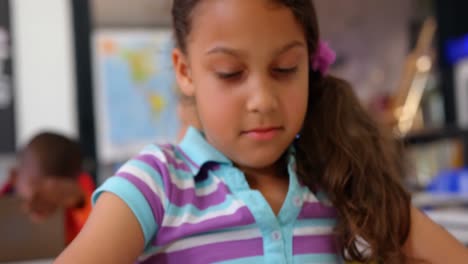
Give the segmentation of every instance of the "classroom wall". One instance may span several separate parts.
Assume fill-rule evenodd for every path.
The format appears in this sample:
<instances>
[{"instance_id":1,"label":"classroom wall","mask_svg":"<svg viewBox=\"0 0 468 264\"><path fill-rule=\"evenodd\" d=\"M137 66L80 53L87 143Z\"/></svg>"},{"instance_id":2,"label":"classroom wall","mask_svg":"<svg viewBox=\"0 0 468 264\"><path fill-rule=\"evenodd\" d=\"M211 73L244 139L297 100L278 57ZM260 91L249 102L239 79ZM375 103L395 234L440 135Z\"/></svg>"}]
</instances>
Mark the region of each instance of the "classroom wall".
<instances>
[{"instance_id":1,"label":"classroom wall","mask_svg":"<svg viewBox=\"0 0 468 264\"><path fill-rule=\"evenodd\" d=\"M368 102L377 95L394 92L398 87L404 62L409 49L410 22L412 11L412 1L404 0L360 0L358 5L356 1L342 0L328 0L326 1L313 1L316 5L322 37L325 41L329 41L333 49L337 51L341 64L333 70L335 74L349 81L362 101Z\"/></svg>"},{"instance_id":2,"label":"classroom wall","mask_svg":"<svg viewBox=\"0 0 468 264\"><path fill-rule=\"evenodd\" d=\"M113 27L117 26L130 27L141 27L168 26L171 22L171 18L170 14L172 1L168 0L139 0L137 5L134 1L128 0L90 0L93 14L93 23L95 27Z\"/></svg>"},{"instance_id":3,"label":"classroom wall","mask_svg":"<svg viewBox=\"0 0 468 264\"><path fill-rule=\"evenodd\" d=\"M73 54L71 0L12 0L11 8L14 36L14 67L15 77L17 145L21 145L30 137L42 129L52 129L73 136L78 134L74 61ZM386 1L379 1L379 5L369 0L358 8L374 15L358 23L355 18L360 17L359 12L350 12L351 7L346 9L350 15L345 16L334 9L327 8L332 4L346 4L344 0L316 2L322 24L324 37L334 43L344 43L336 40L335 31L342 25L353 25L357 28L361 25L377 25L377 32L381 32L382 25L393 26L387 30L387 38L378 38L370 37L365 41L357 39L353 49L354 53L358 55L362 42L368 43L376 39L381 41L370 46L383 47L379 44L390 38L402 40L392 44L392 52L382 52L382 48L374 53L389 54L395 61L377 68L371 61L365 64L386 73L384 80L386 90L390 90L396 86L388 80L398 80L399 69L393 66L403 61L406 45L404 38L406 31L403 26L409 16L400 12L409 8L402 4L408 1L398 0L398 8L391 9L382 5ZM133 5L127 0L91 0L95 27L103 27L111 25L132 26L149 26L169 24L170 0L143 0L137 5ZM357 82L355 87L360 87L358 93L367 95L366 83ZM386 14L391 15L400 14L392 23L388 23L388 18L378 19ZM353 81L353 76L360 76L360 80L373 78L362 78L362 74L343 74ZM359 29L354 30L348 29L340 32L359 32ZM335 47L338 51L346 53L342 47ZM364 28L360 31L373 32L370 28ZM326 17L333 17L335 21L328 21ZM374 54L366 49L365 54ZM351 69L366 67L347 67Z\"/></svg>"},{"instance_id":4,"label":"classroom wall","mask_svg":"<svg viewBox=\"0 0 468 264\"><path fill-rule=\"evenodd\" d=\"M16 114L15 119L17 131L17 146L25 143L31 136L44 129L53 130L74 137L78 135L74 58L71 1L63 0L12 0L10 9L12 20L13 41L14 49L14 77Z\"/></svg>"},{"instance_id":5,"label":"classroom wall","mask_svg":"<svg viewBox=\"0 0 468 264\"><path fill-rule=\"evenodd\" d=\"M401 66L404 62L409 46L409 23L411 16L413 0L360 0L358 5L355 1L343 0L315 0L321 32L323 40L330 42L332 48L336 50L342 64L341 67L335 68L333 72L351 82L361 100L367 101L382 93L390 93L397 89L402 71ZM171 24L171 0L140 0L137 5L130 0L91 0L94 26L99 28L104 27L142 27L165 26Z\"/></svg>"}]
</instances>

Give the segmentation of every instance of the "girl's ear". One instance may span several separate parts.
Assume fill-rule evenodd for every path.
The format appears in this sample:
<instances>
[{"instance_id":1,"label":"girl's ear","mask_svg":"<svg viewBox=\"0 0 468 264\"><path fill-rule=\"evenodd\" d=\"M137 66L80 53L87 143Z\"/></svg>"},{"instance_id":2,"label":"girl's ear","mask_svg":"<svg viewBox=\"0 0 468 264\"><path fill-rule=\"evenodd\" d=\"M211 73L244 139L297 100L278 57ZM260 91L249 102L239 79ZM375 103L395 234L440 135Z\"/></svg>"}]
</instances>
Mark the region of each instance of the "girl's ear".
<instances>
[{"instance_id":1,"label":"girl's ear","mask_svg":"<svg viewBox=\"0 0 468 264\"><path fill-rule=\"evenodd\" d=\"M185 54L179 49L175 48L172 53L172 58L176 79L180 89L182 93L186 96L191 97L195 95L195 91L187 59Z\"/></svg>"}]
</instances>

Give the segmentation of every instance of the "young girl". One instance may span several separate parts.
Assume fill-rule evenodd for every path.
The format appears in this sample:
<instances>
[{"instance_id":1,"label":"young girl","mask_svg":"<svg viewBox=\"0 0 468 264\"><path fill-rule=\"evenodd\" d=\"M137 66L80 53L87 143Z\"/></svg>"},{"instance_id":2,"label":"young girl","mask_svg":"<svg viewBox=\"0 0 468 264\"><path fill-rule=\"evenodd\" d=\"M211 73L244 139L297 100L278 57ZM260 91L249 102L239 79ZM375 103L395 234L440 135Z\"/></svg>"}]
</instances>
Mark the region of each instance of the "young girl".
<instances>
[{"instance_id":1,"label":"young girl","mask_svg":"<svg viewBox=\"0 0 468 264\"><path fill-rule=\"evenodd\" d=\"M172 55L178 83L184 95L193 97L201 130L190 128L179 145L149 146L127 163L94 194L95 208L83 231L58 259L56 263L132 263L137 259L142 263L336 263L343 259L389 263L424 261L432 263L466 263L468 255L464 247L410 205L410 198L399 183L403 168L396 147L388 135L379 130L361 107L348 84L326 74L334 55L320 39L314 8L310 0L174 0L172 12L177 46Z\"/></svg>"}]
</instances>

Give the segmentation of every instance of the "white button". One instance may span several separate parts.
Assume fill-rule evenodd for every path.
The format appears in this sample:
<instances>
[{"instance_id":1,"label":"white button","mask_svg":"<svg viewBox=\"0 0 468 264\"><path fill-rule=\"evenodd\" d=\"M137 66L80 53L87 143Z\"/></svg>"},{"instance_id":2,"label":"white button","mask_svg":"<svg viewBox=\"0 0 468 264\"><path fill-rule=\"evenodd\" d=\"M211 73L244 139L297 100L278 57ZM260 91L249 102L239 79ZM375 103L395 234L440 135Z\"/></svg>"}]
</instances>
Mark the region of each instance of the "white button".
<instances>
[{"instance_id":1,"label":"white button","mask_svg":"<svg viewBox=\"0 0 468 264\"><path fill-rule=\"evenodd\" d=\"M274 231L273 233L272 231L272 236L273 240L274 240L276 241L281 239L281 233L278 231Z\"/></svg>"},{"instance_id":2,"label":"white button","mask_svg":"<svg viewBox=\"0 0 468 264\"><path fill-rule=\"evenodd\" d=\"M302 202L301 198L299 196L295 196L297 197L294 197L293 202L295 206L299 207L303 204L301 204Z\"/></svg>"}]
</instances>

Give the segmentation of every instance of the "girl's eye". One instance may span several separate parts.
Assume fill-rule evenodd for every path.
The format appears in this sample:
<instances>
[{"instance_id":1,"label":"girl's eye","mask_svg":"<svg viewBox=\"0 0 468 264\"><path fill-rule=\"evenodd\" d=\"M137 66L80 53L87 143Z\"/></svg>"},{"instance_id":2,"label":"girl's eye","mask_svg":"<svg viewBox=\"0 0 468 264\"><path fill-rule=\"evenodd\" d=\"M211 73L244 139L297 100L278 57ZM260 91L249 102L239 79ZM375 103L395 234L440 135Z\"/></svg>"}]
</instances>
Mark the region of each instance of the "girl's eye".
<instances>
[{"instance_id":1,"label":"girl's eye","mask_svg":"<svg viewBox=\"0 0 468 264\"><path fill-rule=\"evenodd\" d=\"M293 66L295 67L285 68L275 68L273 69L274 73L283 74L288 74L297 72L298 68L297 66Z\"/></svg>"},{"instance_id":2,"label":"girl's eye","mask_svg":"<svg viewBox=\"0 0 468 264\"><path fill-rule=\"evenodd\" d=\"M238 71L236 72L225 72L227 73L220 72L216 73L217 75L220 79L234 79L240 77L242 75L242 71Z\"/></svg>"}]
</instances>

